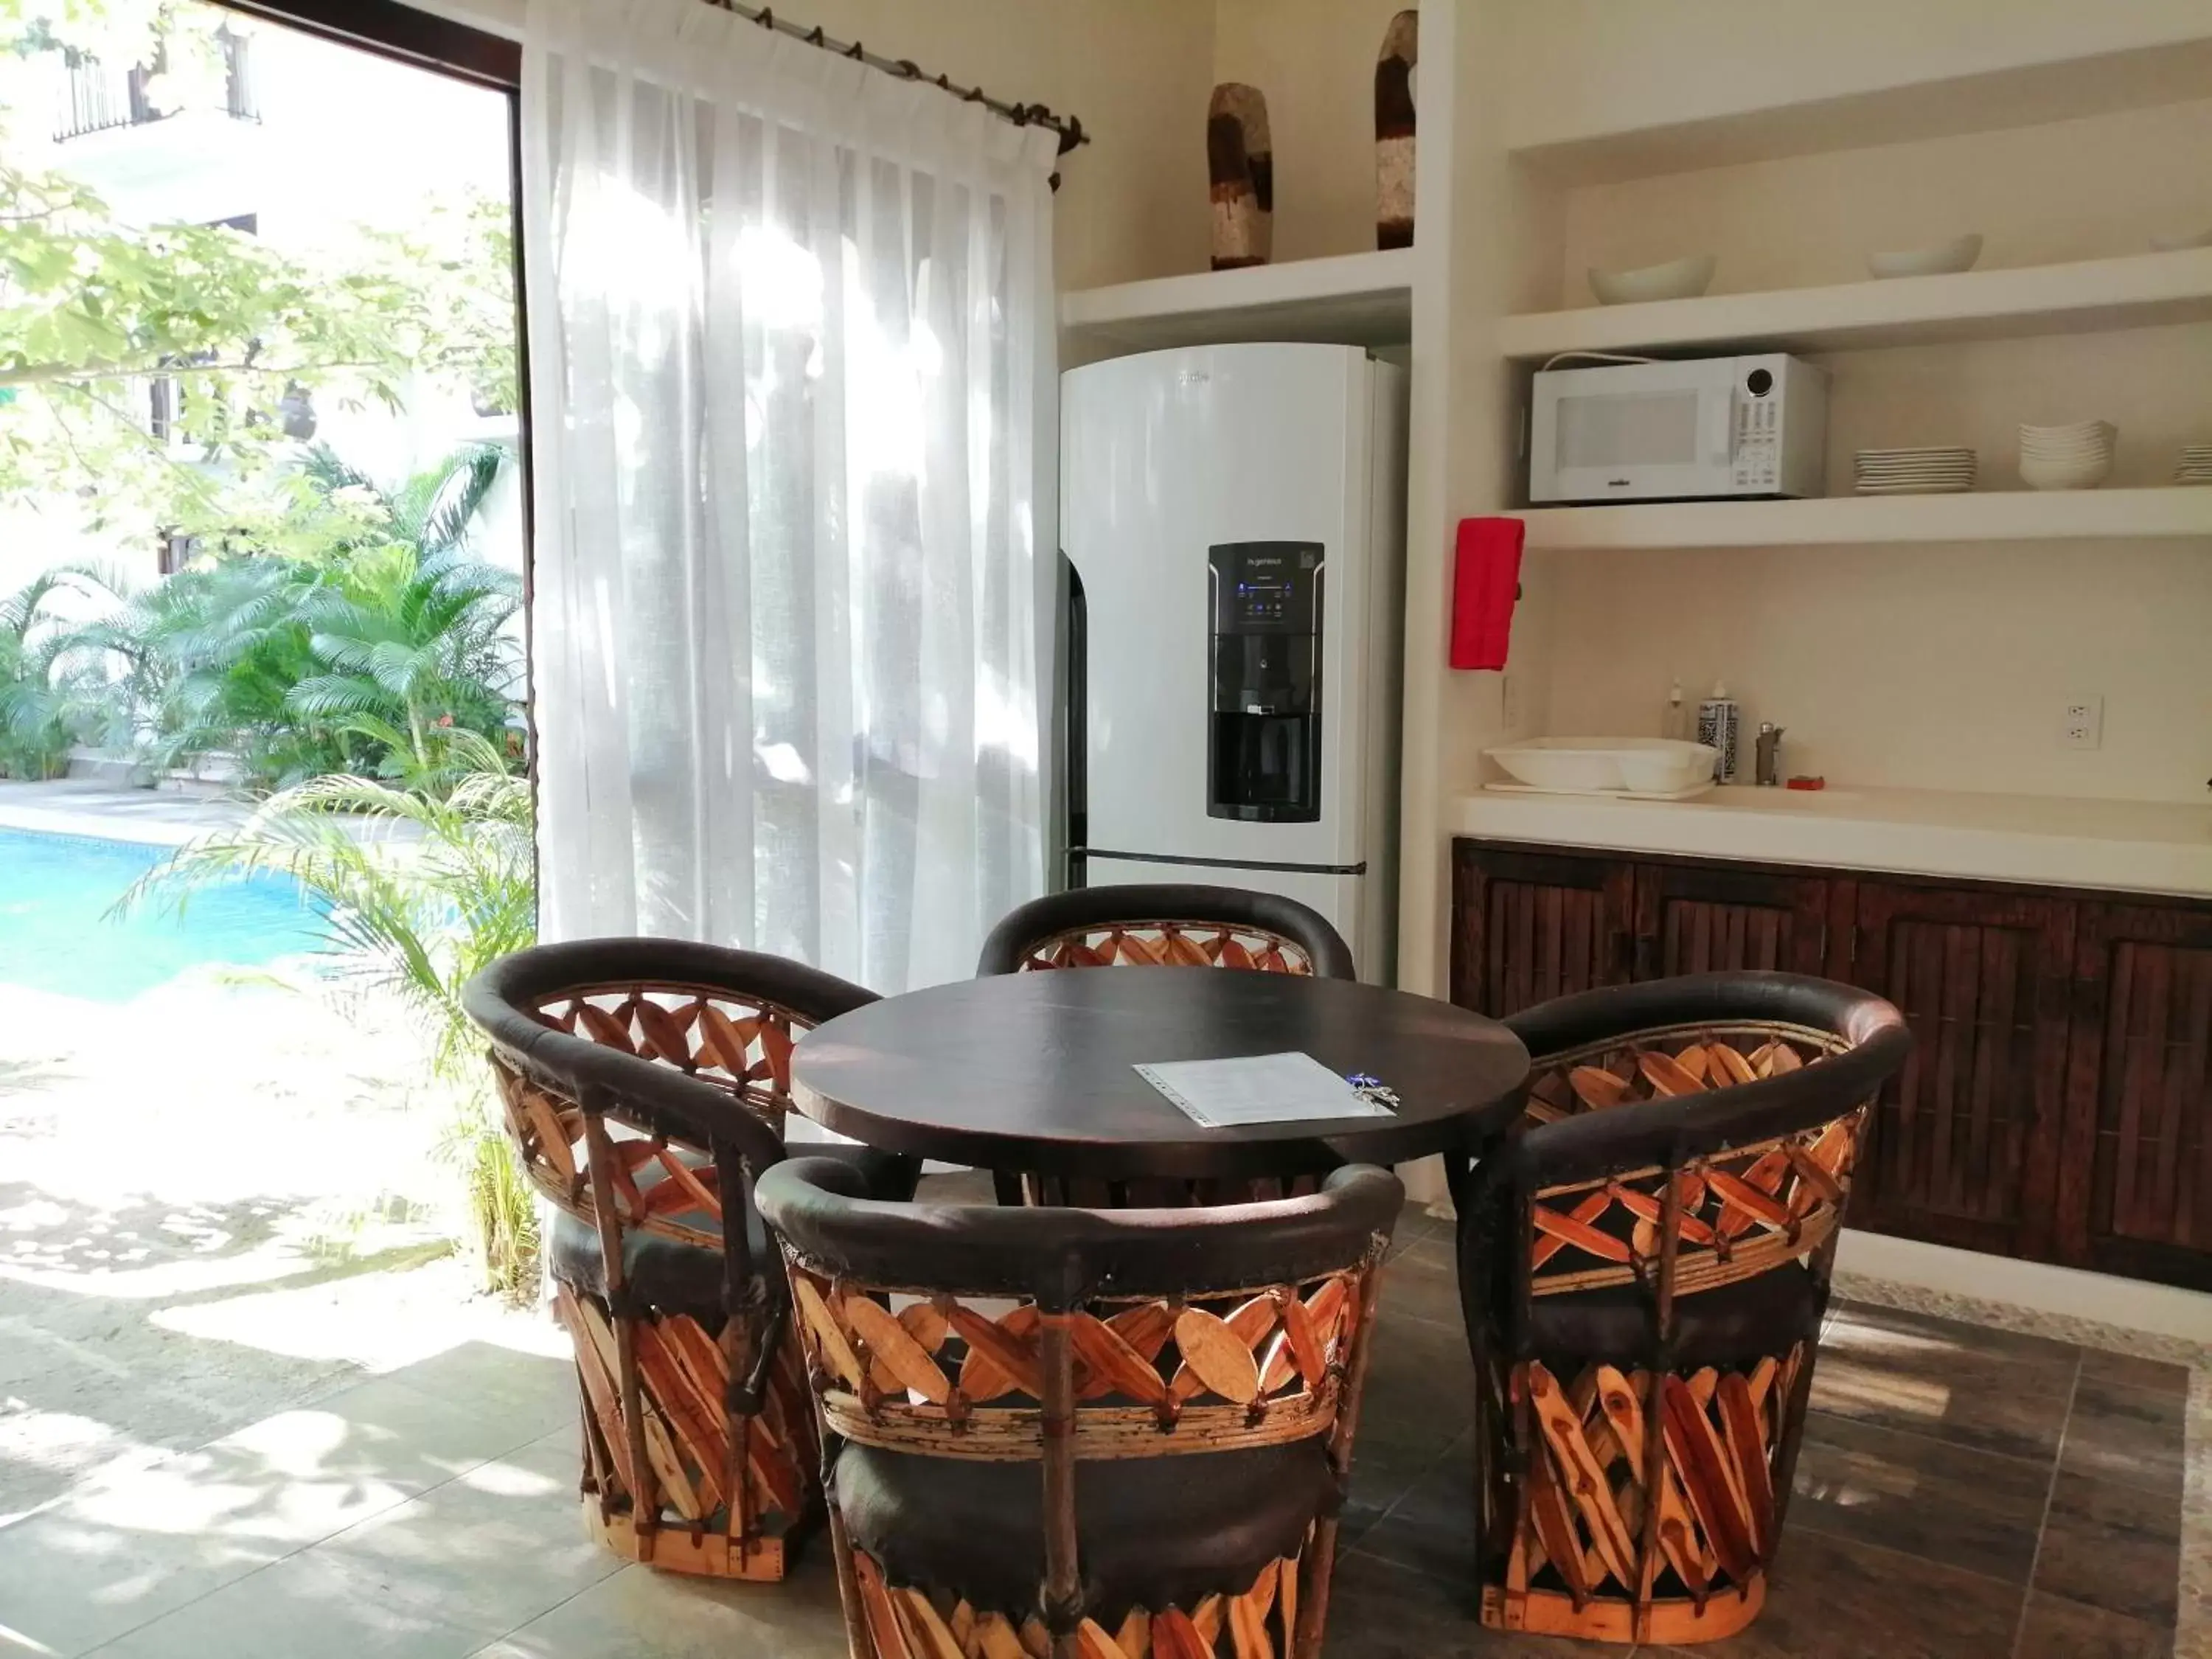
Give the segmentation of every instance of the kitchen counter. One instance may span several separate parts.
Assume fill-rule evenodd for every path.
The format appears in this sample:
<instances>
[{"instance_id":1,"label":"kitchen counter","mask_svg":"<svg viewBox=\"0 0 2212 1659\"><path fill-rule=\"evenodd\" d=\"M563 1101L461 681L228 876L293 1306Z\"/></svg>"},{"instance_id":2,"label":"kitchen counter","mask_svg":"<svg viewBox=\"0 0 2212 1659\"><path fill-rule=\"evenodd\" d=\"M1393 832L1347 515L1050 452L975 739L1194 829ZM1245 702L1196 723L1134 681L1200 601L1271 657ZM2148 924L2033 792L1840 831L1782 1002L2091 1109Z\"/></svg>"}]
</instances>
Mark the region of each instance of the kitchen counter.
<instances>
[{"instance_id":1,"label":"kitchen counter","mask_svg":"<svg viewBox=\"0 0 2212 1659\"><path fill-rule=\"evenodd\" d=\"M1669 802L1480 791L1454 802L1449 828L1456 834L1505 841L2195 896L2212 896L2212 805L1836 786L1818 792L1730 786L1690 800Z\"/></svg>"}]
</instances>

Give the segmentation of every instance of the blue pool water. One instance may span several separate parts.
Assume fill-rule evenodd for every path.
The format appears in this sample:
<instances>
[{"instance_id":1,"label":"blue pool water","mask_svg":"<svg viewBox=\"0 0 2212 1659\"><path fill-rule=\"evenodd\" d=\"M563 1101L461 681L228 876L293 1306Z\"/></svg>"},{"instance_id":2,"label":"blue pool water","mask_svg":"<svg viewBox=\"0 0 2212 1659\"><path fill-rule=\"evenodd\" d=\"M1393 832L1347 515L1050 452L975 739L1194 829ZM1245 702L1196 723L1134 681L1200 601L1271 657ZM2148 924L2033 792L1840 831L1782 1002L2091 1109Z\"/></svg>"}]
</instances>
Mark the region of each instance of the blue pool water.
<instances>
[{"instance_id":1,"label":"blue pool water","mask_svg":"<svg viewBox=\"0 0 2212 1659\"><path fill-rule=\"evenodd\" d=\"M0 981L102 1001L122 1002L200 964L257 965L317 948L318 921L289 878L264 873L193 891L181 915L166 901L140 903L125 919L110 918L109 909L129 886L169 854L167 848L88 837L0 830Z\"/></svg>"}]
</instances>

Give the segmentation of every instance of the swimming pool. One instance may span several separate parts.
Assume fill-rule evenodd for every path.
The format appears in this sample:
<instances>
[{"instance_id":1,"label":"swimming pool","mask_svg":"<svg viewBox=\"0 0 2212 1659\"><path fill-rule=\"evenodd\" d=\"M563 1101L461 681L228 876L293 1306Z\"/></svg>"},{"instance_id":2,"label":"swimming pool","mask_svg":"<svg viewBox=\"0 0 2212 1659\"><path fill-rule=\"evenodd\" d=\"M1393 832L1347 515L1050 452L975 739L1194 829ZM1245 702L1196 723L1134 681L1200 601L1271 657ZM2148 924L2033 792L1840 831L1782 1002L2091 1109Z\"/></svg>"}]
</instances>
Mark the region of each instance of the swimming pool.
<instances>
[{"instance_id":1,"label":"swimming pool","mask_svg":"<svg viewBox=\"0 0 2212 1659\"><path fill-rule=\"evenodd\" d=\"M199 964L253 966L315 949L321 939L316 918L289 878L264 873L194 891L182 915L166 903L143 903L121 920L106 914L127 887L169 855L169 848L78 836L0 829L0 982L108 1002L123 1002Z\"/></svg>"}]
</instances>

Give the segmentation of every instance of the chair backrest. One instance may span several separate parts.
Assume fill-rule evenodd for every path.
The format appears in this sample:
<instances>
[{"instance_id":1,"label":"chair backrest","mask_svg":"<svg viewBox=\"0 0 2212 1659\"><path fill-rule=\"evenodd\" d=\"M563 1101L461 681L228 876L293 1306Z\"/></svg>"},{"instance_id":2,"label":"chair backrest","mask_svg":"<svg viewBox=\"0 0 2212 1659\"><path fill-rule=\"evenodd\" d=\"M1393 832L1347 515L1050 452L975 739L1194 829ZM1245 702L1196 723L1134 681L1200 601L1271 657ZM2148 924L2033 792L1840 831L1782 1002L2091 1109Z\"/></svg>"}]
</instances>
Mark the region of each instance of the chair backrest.
<instances>
[{"instance_id":1,"label":"chair backrest","mask_svg":"<svg viewBox=\"0 0 2212 1659\"><path fill-rule=\"evenodd\" d=\"M781 957L672 939L603 939L538 946L503 957L463 989L465 1010L485 1033L510 1134L530 1181L556 1205L598 1230L611 1286L621 1284L622 1234L633 1229L723 1252L729 1293L740 1296L752 1273L743 1228L722 1225L726 1195L785 1156L781 1128L789 1105L790 1055L797 1034L876 999L866 989Z\"/></svg>"},{"instance_id":2,"label":"chair backrest","mask_svg":"<svg viewBox=\"0 0 2212 1659\"><path fill-rule=\"evenodd\" d=\"M979 975L1074 967L1132 965L1214 966L1346 979L1357 977L1351 949L1327 920L1308 906L1279 896L1228 886L1157 884L1091 887L1045 896L1018 907L1002 919L985 941L976 970Z\"/></svg>"},{"instance_id":3,"label":"chair backrest","mask_svg":"<svg viewBox=\"0 0 2212 1659\"><path fill-rule=\"evenodd\" d=\"M1844 1213L1868 1111L1884 1082L1904 1064L1911 1040L1899 1012L1880 997L1828 981L1770 973L1719 973L1601 989L1545 1004L1507 1020L1533 1056L1523 1133L1499 1170L1513 1187L1518 1220L1513 1253L1535 1297L1649 1281L1666 1297L1717 1288L1811 1254L1824 1270Z\"/></svg>"}]
</instances>

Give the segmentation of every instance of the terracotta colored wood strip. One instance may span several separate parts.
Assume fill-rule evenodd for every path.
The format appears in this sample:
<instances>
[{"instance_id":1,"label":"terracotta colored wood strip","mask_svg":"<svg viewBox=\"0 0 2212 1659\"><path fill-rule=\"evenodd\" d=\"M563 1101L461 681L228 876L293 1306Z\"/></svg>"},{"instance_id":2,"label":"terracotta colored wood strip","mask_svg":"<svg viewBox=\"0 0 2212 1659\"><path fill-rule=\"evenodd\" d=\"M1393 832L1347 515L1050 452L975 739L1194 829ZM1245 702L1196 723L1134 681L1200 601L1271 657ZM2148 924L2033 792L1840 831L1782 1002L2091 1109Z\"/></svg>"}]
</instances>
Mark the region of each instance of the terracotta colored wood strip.
<instances>
[{"instance_id":1,"label":"terracotta colored wood strip","mask_svg":"<svg viewBox=\"0 0 2212 1659\"><path fill-rule=\"evenodd\" d=\"M1561 1575L1579 1607L1588 1602L1594 1590L1594 1578L1577 1537L1574 1524L1553 1468L1550 1452L1541 1451L1529 1462L1529 1514L1545 1553Z\"/></svg>"},{"instance_id":2,"label":"terracotta colored wood strip","mask_svg":"<svg viewBox=\"0 0 2212 1659\"><path fill-rule=\"evenodd\" d=\"M1637 1550L1616 1504L1602 1465L1594 1455L1584 1437L1581 1420L1563 1397L1554 1377L1538 1362L1528 1365L1527 1388L1540 1427L1557 1461L1562 1485L1580 1511L1601 1562L1625 1589L1635 1587Z\"/></svg>"},{"instance_id":3,"label":"terracotta colored wood strip","mask_svg":"<svg viewBox=\"0 0 2212 1659\"><path fill-rule=\"evenodd\" d=\"M1071 1340L1079 1357L1094 1377L1088 1392L1105 1393L1117 1391L1146 1405L1166 1405L1171 1398L1168 1387L1153 1365L1111 1327L1088 1312L1079 1310L1072 1317L1069 1328Z\"/></svg>"},{"instance_id":4,"label":"terracotta colored wood strip","mask_svg":"<svg viewBox=\"0 0 2212 1659\"><path fill-rule=\"evenodd\" d=\"M1720 1228L1723 1234L1732 1236L1747 1230L1753 1222L1763 1222L1778 1230L1788 1227L1793 1218L1788 1206L1738 1177L1718 1170L1707 1170L1708 1183L1727 1209L1741 1213L1724 1216Z\"/></svg>"},{"instance_id":5,"label":"terracotta colored wood strip","mask_svg":"<svg viewBox=\"0 0 2212 1659\"><path fill-rule=\"evenodd\" d=\"M857 1394L863 1389L863 1369L847 1334L811 1276L795 1273L791 1277L794 1298L817 1349L827 1365Z\"/></svg>"},{"instance_id":6,"label":"terracotta colored wood strip","mask_svg":"<svg viewBox=\"0 0 2212 1659\"><path fill-rule=\"evenodd\" d=\"M564 1324L572 1335L583 1386L625 1498L633 1496L638 1489L629 1456L629 1439L620 1412L612 1365L600 1351L586 1314L585 1305L565 1285L556 1285L556 1303Z\"/></svg>"},{"instance_id":7,"label":"terracotta colored wood strip","mask_svg":"<svg viewBox=\"0 0 2212 1659\"><path fill-rule=\"evenodd\" d=\"M1771 1555L1775 1540L1775 1505L1765 1437L1758 1407L1744 1376L1732 1371L1722 1376L1717 1395L1724 1439L1744 1501L1753 1544L1762 1562Z\"/></svg>"},{"instance_id":8,"label":"terracotta colored wood strip","mask_svg":"<svg viewBox=\"0 0 2212 1659\"><path fill-rule=\"evenodd\" d=\"M1632 1259L1628 1243L1589 1226L1579 1218L1563 1215L1540 1205L1532 1207L1532 1220L1537 1231L1602 1259L1625 1264ZM1610 1196L1601 1190L1595 1196L1602 1201L1600 1210L1610 1205Z\"/></svg>"},{"instance_id":9,"label":"terracotta colored wood strip","mask_svg":"<svg viewBox=\"0 0 2212 1659\"><path fill-rule=\"evenodd\" d=\"M1686 1385L1679 1377L1668 1376L1663 1380L1664 1428L1669 1459L1680 1477L1689 1507L1730 1581L1741 1585L1758 1562L1744 1516L1737 1507L1723 1462L1723 1453L1706 1415Z\"/></svg>"},{"instance_id":10,"label":"terracotta colored wood strip","mask_svg":"<svg viewBox=\"0 0 2212 1659\"><path fill-rule=\"evenodd\" d=\"M969 1352L959 1378L961 1391L975 1401L988 1401L1018 1387L1035 1399L1042 1398L1042 1379L1037 1352L1026 1338L1037 1328L1041 1320L1034 1304L1024 1304L996 1324L955 1302L945 1310L951 1328L968 1343Z\"/></svg>"},{"instance_id":11,"label":"terracotta colored wood strip","mask_svg":"<svg viewBox=\"0 0 2212 1659\"><path fill-rule=\"evenodd\" d=\"M869 1636L875 1647L874 1659L917 1659L907 1642L905 1634L876 1564L862 1552L853 1552L854 1571Z\"/></svg>"},{"instance_id":12,"label":"terracotta colored wood strip","mask_svg":"<svg viewBox=\"0 0 2212 1659\"><path fill-rule=\"evenodd\" d=\"M950 1401L952 1386L929 1353L916 1342L902 1323L869 1296L856 1293L848 1296L841 1305L857 1337L867 1346L872 1360L891 1373L895 1389L909 1390L939 1406Z\"/></svg>"}]
</instances>

